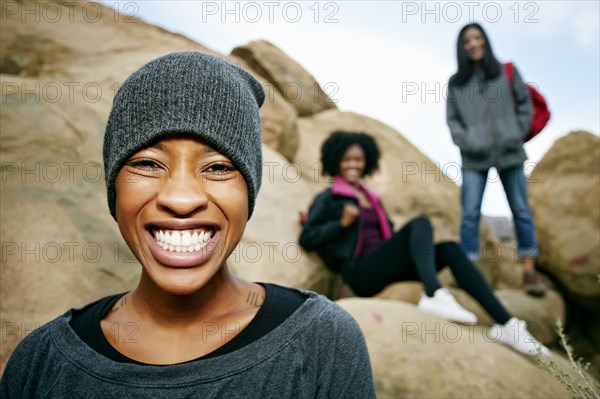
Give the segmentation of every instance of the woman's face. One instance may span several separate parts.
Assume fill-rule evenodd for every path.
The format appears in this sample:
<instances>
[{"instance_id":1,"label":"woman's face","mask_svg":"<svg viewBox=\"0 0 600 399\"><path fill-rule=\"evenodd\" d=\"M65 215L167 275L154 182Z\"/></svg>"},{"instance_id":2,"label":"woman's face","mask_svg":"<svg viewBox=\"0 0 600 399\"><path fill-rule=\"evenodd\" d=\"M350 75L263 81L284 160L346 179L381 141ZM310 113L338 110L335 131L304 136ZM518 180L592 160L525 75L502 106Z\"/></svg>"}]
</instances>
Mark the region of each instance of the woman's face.
<instances>
[{"instance_id":1,"label":"woman's face","mask_svg":"<svg viewBox=\"0 0 600 399\"><path fill-rule=\"evenodd\" d=\"M120 171L116 181L116 219L123 237L143 267L143 278L148 278L161 289L170 293L181 295L190 294L205 286L221 269L227 258L242 237L248 217L248 190L245 180L229 159L202 142L187 138L170 138L163 140L132 155Z\"/></svg>"},{"instance_id":2,"label":"woman's face","mask_svg":"<svg viewBox=\"0 0 600 399\"><path fill-rule=\"evenodd\" d=\"M485 54L485 40L482 33L479 29L475 27L471 27L464 32L463 37L463 41L464 49L470 59L474 62L480 62L484 58Z\"/></svg>"},{"instance_id":3,"label":"woman's face","mask_svg":"<svg viewBox=\"0 0 600 399\"><path fill-rule=\"evenodd\" d=\"M361 145L355 144L347 148L341 160L339 170L340 176L349 183L354 184L358 183L363 175L366 163L365 155Z\"/></svg>"}]
</instances>

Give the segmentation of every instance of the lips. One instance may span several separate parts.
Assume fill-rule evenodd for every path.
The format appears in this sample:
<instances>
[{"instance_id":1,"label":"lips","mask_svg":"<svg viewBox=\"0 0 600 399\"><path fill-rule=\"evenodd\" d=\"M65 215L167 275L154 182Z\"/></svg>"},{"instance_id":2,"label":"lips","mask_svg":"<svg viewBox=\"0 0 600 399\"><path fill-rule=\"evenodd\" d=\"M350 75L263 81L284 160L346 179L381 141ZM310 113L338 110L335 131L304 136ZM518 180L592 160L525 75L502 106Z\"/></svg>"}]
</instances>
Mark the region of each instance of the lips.
<instances>
[{"instance_id":1,"label":"lips","mask_svg":"<svg viewBox=\"0 0 600 399\"><path fill-rule=\"evenodd\" d=\"M147 238L150 250L155 259L166 266L173 267L194 267L204 264L214 253L220 237L220 231L213 226L206 226L189 228L177 229L156 226L152 226L147 229Z\"/></svg>"}]
</instances>

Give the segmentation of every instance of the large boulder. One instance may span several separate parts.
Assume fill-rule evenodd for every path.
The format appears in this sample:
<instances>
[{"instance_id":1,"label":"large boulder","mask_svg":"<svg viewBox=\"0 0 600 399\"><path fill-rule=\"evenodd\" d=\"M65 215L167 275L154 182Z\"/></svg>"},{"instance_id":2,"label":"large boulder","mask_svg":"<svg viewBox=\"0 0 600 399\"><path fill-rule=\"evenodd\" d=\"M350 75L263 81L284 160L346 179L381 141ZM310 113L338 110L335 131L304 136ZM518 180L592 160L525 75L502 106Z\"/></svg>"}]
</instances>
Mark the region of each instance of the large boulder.
<instances>
[{"instance_id":1,"label":"large boulder","mask_svg":"<svg viewBox=\"0 0 600 399\"><path fill-rule=\"evenodd\" d=\"M110 107L114 94L125 78L149 60L173 51L202 51L216 53L184 36L147 23L132 15L132 8L120 7L122 15L101 4L88 1L43 1L32 1L12 2L10 6L3 7L3 20L0 26L0 73L49 79L60 87L60 95L67 97L72 93L72 101L88 101L96 106L101 105ZM49 101L54 87L42 85L40 92L51 93L43 101ZM33 15L23 18L25 10L38 10L37 18Z\"/></svg>"},{"instance_id":2,"label":"large boulder","mask_svg":"<svg viewBox=\"0 0 600 399\"><path fill-rule=\"evenodd\" d=\"M555 276L564 286L575 300L595 310L600 310L600 285L598 278L600 267L600 180L599 166L600 162L600 140L598 136L585 132L577 131L557 140L537 165L529 179L529 195L537 232L540 254L538 261L541 266Z\"/></svg>"},{"instance_id":3,"label":"large boulder","mask_svg":"<svg viewBox=\"0 0 600 399\"><path fill-rule=\"evenodd\" d=\"M297 113L295 109L287 102L283 98L278 92L268 93L264 103L260 110L260 113L263 126L263 136L262 141L267 145L280 153L289 161L293 160L298 148L298 134L296 125Z\"/></svg>"},{"instance_id":4,"label":"large boulder","mask_svg":"<svg viewBox=\"0 0 600 399\"><path fill-rule=\"evenodd\" d=\"M390 300L372 299L345 299L337 302L356 319L364 332L372 364L378 397L387 398L466 398L570 398L570 394L558 381L537 366L535 361L504 346L490 337L485 328L455 324L420 312L412 305Z\"/></svg>"},{"instance_id":5,"label":"large boulder","mask_svg":"<svg viewBox=\"0 0 600 399\"><path fill-rule=\"evenodd\" d=\"M260 114L263 128L262 135L262 142L284 156L288 161L292 161L298 149L298 133L296 123L298 114L293 105L286 101L278 91L273 89L273 85L269 81L269 80L252 69L250 65L243 59L233 55L226 57L231 62L251 73L262 85L265 93L265 100L260 110Z\"/></svg>"},{"instance_id":6,"label":"large boulder","mask_svg":"<svg viewBox=\"0 0 600 399\"><path fill-rule=\"evenodd\" d=\"M326 94L313 76L302 66L270 42L263 40L258 40L233 49L231 54L244 60L254 72L264 77L271 84L265 88L268 95L272 89L277 90L297 111L300 116L312 115L326 109L336 108L335 104L330 97Z\"/></svg>"}]
</instances>

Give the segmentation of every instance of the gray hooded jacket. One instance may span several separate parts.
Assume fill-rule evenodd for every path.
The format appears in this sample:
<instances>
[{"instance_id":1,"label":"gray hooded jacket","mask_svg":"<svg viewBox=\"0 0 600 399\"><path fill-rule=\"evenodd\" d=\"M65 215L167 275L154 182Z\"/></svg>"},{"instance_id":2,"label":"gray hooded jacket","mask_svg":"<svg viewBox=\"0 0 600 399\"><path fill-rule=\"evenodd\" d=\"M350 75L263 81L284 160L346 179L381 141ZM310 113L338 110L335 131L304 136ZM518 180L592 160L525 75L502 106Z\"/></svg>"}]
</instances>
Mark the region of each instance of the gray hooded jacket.
<instances>
[{"instance_id":1,"label":"gray hooded jacket","mask_svg":"<svg viewBox=\"0 0 600 399\"><path fill-rule=\"evenodd\" d=\"M504 71L495 80L485 81L483 71L477 71L465 85L459 87L448 85L447 112L447 121L454 142L460 149L464 168L471 168L479 170L486 170L492 167L500 169L522 164L527 159L523 146L524 139L529 129L533 112L530 94L515 66L514 69L514 86L510 86Z\"/></svg>"}]
</instances>

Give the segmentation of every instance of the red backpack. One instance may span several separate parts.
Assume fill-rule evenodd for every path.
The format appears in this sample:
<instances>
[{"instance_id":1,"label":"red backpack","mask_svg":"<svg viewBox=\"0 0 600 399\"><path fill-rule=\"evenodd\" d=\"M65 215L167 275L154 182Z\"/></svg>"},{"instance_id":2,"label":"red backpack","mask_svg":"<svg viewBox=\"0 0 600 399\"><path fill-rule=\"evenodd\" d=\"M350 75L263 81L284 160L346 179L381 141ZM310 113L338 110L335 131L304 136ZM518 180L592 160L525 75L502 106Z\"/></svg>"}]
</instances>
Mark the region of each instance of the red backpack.
<instances>
[{"instance_id":1,"label":"red backpack","mask_svg":"<svg viewBox=\"0 0 600 399\"><path fill-rule=\"evenodd\" d=\"M532 85L526 84L532 98L533 112L530 129L524 141L527 142L537 135L545 126L549 120L551 114L545 99L539 91L534 87ZM514 79L513 64L509 62L503 65L510 85L513 89L513 97L514 95Z\"/></svg>"}]
</instances>

